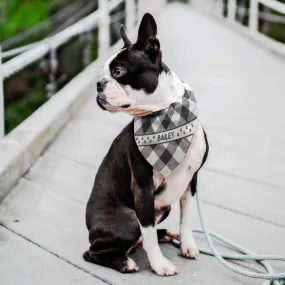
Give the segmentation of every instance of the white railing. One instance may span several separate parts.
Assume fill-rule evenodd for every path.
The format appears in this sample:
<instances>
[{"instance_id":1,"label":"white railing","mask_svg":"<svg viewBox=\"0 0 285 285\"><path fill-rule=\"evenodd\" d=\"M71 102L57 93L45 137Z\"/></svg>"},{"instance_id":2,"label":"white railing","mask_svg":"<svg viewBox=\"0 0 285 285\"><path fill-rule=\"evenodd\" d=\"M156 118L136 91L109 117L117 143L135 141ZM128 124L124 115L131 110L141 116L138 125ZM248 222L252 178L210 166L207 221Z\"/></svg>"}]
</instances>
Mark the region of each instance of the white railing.
<instances>
[{"instance_id":1,"label":"white railing","mask_svg":"<svg viewBox=\"0 0 285 285\"><path fill-rule=\"evenodd\" d=\"M0 57L0 140L4 133L4 94L3 83L3 79L4 79L1 74L2 68L2 60L1 56ZM1 55L1 46L0 47L0 55Z\"/></svg>"},{"instance_id":2,"label":"white railing","mask_svg":"<svg viewBox=\"0 0 285 285\"><path fill-rule=\"evenodd\" d=\"M4 100L3 81L7 78L50 53L51 57L55 57L56 49L61 46L72 38L76 36L88 33L97 27L99 31L98 42L98 59L104 57L108 51L110 46L109 23L110 25L110 12L119 5L125 1L125 11L126 27L127 31L131 31L136 23L136 13L135 0L99 0L98 3L98 10L97 10L83 19L55 35L28 47L14 51L15 53L22 52L21 54L1 65L1 46L0 49L0 140L4 135ZM138 10L139 12L137 16L140 17L144 10L145 4L149 7L151 0L138 0ZM157 2L163 3L165 0L157 0Z\"/></svg>"},{"instance_id":3,"label":"white railing","mask_svg":"<svg viewBox=\"0 0 285 285\"><path fill-rule=\"evenodd\" d=\"M258 9L259 3L260 3L267 7L285 15L285 4L282 3L275 0L251 0L249 18L250 16L249 28L252 36L257 40L262 43L266 46L274 51L279 53L285 55L285 44L280 43L270 38L263 34L258 31L258 27L259 13Z\"/></svg>"},{"instance_id":4,"label":"white railing","mask_svg":"<svg viewBox=\"0 0 285 285\"><path fill-rule=\"evenodd\" d=\"M285 56L285 45L269 37L262 33L258 29L258 22L260 18L270 21L272 15L270 14L260 12L258 8L260 3L266 7L274 10L284 15L284 18L278 22L282 23L285 18L285 4L282 3L275 0L250 0L250 7L248 12L249 20L249 26L247 27L243 26L236 21L236 16L239 8L237 4L237 0L227 0L227 16L226 18L229 23L230 24L244 31L252 36L252 38L261 43L266 47L275 52L284 56ZM223 4L223 0L191 0L191 3L198 8L205 11L215 15L222 16ZM282 18L279 16L280 20Z\"/></svg>"}]
</instances>

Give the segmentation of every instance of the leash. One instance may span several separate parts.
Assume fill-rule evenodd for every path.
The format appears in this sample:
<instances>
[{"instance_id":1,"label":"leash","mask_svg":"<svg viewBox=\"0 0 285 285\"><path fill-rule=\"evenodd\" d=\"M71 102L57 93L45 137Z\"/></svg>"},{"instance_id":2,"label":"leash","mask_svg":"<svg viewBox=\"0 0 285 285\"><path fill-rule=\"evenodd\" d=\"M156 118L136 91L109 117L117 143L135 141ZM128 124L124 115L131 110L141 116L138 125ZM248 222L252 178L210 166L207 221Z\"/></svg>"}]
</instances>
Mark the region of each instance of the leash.
<instances>
[{"instance_id":1,"label":"leash","mask_svg":"<svg viewBox=\"0 0 285 285\"><path fill-rule=\"evenodd\" d=\"M285 285L285 273L274 273L273 268L267 261L272 260L281 261L285 261L285 256L263 255L257 255L245 248L216 233L209 231L205 225L204 219L202 213L199 191L196 191L196 198L199 216L202 229L193 229L193 232L204 233L208 244L210 248L210 250L202 248L203 249L199 249L201 253L213 256L215 256L220 263L227 268L232 271L238 274L251 278L266 280L262 285L270 285L272 281L274 285ZM246 271L224 259L238 260L249 261L255 261L262 265L266 269L267 273L258 273L251 271ZM234 254L220 253L216 248L213 242L212 238L216 239L240 253L241 254ZM180 247L180 241L176 240L171 241L176 247Z\"/></svg>"}]
</instances>

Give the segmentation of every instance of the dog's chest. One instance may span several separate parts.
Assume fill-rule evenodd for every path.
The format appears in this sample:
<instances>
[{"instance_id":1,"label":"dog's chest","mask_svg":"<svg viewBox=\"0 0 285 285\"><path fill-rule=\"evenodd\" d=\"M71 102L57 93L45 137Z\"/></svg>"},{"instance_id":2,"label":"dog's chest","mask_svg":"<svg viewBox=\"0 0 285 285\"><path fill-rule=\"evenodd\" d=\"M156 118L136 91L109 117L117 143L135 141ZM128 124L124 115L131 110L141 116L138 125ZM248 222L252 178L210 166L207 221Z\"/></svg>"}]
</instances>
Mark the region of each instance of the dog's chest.
<instances>
[{"instance_id":1,"label":"dog's chest","mask_svg":"<svg viewBox=\"0 0 285 285\"><path fill-rule=\"evenodd\" d=\"M153 176L154 184L157 189L161 184L165 184L164 190L155 197L155 204L156 208L160 208L175 203L183 194L187 188L193 177L193 176L201 166L206 149L206 144L204 135L202 127L198 121L196 128L194 136L191 144L185 157L177 167L168 177L164 178L160 173L155 170Z\"/></svg>"}]
</instances>

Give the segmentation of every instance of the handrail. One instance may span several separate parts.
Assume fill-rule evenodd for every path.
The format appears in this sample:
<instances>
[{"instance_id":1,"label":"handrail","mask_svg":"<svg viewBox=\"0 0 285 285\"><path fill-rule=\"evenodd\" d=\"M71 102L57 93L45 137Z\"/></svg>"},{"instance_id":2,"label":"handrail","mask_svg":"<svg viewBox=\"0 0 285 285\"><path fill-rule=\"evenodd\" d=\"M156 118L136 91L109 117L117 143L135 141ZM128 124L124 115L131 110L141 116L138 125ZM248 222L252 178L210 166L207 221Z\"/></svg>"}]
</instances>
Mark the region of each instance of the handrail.
<instances>
[{"instance_id":1,"label":"handrail","mask_svg":"<svg viewBox=\"0 0 285 285\"><path fill-rule=\"evenodd\" d=\"M278 2L275 0L251 0L250 9L250 15L249 28L251 36L256 40L268 48L277 53L281 55L285 56L285 44L279 42L271 38L266 35L261 33L258 28L259 14L259 3L260 3L268 7L277 11L277 12L285 14L285 4Z\"/></svg>"},{"instance_id":2,"label":"handrail","mask_svg":"<svg viewBox=\"0 0 285 285\"><path fill-rule=\"evenodd\" d=\"M3 63L2 70L2 76L6 78L30 64L43 57L51 49L55 49L67 42L70 39L75 36L91 30L99 26L100 22L104 25L104 21L108 16L109 12L115 8L124 1L122 0L114 0L107 3L103 0L98 2L102 5L99 5L99 9L76 23L55 35L44 40L37 46L32 48L20 55L4 64ZM105 14L105 10L103 10L104 14L102 14L102 9L100 8L104 5L107 9ZM133 0L125 2L129 3L133 2ZM100 46L100 40L99 43Z\"/></svg>"},{"instance_id":3,"label":"handrail","mask_svg":"<svg viewBox=\"0 0 285 285\"><path fill-rule=\"evenodd\" d=\"M2 59L0 56L0 138L1 140L1 136L4 135L4 97L3 82L1 72L2 74ZM1 45L0 47L0 55L1 53Z\"/></svg>"},{"instance_id":4,"label":"handrail","mask_svg":"<svg viewBox=\"0 0 285 285\"><path fill-rule=\"evenodd\" d=\"M227 13L226 18L229 24L248 34L255 40L262 44L264 46L278 54L285 56L285 44L284 44L273 39L259 31L258 20L267 14L259 11L259 5L260 3L269 8L274 10L284 15L285 20L285 4L274 0L250 0L250 6L248 16L249 14L249 26L247 27L240 25L236 20L236 16L238 5L236 0L227 0ZM221 16L222 14L221 8L223 0L192 0L191 5L195 6L199 9L207 12L213 14ZM269 18L266 19L270 20Z\"/></svg>"},{"instance_id":5,"label":"handrail","mask_svg":"<svg viewBox=\"0 0 285 285\"><path fill-rule=\"evenodd\" d=\"M46 54L47 54L50 49L55 49L67 42L68 40L77 35L81 34L85 32L93 29L98 24L99 16L99 11L96 11L91 14L85 18L79 21L73 25L55 35L42 41L42 43L37 46L32 48L18 56L3 64L2 69L2 75L5 79L8 77L32 63L41 58Z\"/></svg>"},{"instance_id":6,"label":"handrail","mask_svg":"<svg viewBox=\"0 0 285 285\"><path fill-rule=\"evenodd\" d=\"M50 17L26 30L2 42L2 49L4 50L8 50L12 46L16 46L18 45L30 36L37 34L48 27L51 22L56 24L62 21L68 17L68 20L72 19L76 14L76 12L74 15L74 11L81 11L85 9L91 3L94 9L96 4L97 5L96 1L88 3L85 6L83 1L81 0L77 0L75 1L71 1L71 3L65 6ZM77 20L73 22L69 25L64 28L66 28L77 21L83 17L79 17ZM59 29L62 30L64 29Z\"/></svg>"},{"instance_id":7,"label":"handrail","mask_svg":"<svg viewBox=\"0 0 285 285\"><path fill-rule=\"evenodd\" d=\"M16 48L6 51L2 52L0 55L2 59L9 58L9 57L13 57L22 53L28 50L42 42L43 41L39 41L37 42L36 42L29 44Z\"/></svg>"},{"instance_id":8,"label":"handrail","mask_svg":"<svg viewBox=\"0 0 285 285\"><path fill-rule=\"evenodd\" d=\"M100 58L106 54L110 46L109 24L110 22L110 12L119 5L125 1L123 0L113 0L109 1L103 0L99 0L98 10L94 12L62 31L37 43L12 51L15 53L22 52L22 53L3 64L0 63L0 140L4 133L4 110L3 80L11 76L22 69L42 58L50 52L51 54L51 63L55 70L57 64L56 60L55 51L56 49L67 42L72 38L81 34L88 33L95 28L99 27L98 57ZM135 0L125 0L126 6L126 18L127 30L132 28L135 23ZM54 86L51 86L52 92L55 90ZM0 61L1 59L1 48L0 50ZM55 85L52 81L50 85Z\"/></svg>"},{"instance_id":9,"label":"handrail","mask_svg":"<svg viewBox=\"0 0 285 285\"><path fill-rule=\"evenodd\" d=\"M275 0L259 0L257 1L268 7L271 9L275 10L280 13L285 14L285 4L277 1Z\"/></svg>"}]
</instances>

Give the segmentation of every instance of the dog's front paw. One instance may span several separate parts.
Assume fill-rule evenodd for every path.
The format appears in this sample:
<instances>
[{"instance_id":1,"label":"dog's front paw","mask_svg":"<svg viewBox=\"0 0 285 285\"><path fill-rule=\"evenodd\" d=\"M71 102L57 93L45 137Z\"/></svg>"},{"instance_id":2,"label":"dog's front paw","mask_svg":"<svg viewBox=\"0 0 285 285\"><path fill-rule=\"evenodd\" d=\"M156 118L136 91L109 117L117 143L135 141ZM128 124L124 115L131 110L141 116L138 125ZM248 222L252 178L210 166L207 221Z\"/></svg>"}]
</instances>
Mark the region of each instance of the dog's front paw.
<instances>
[{"instance_id":1,"label":"dog's front paw","mask_svg":"<svg viewBox=\"0 0 285 285\"><path fill-rule=\"evenodd\" d=\"M181 253L183 257L194 259L198 259L200 253L198 248L194 240L195 239L187 238L181 239L181 244L180 249L181 247Z\"/></svg>"},{"instance_id":2,"label":"dog's front paw","mask_svg":"<svg viewBox=\"0 0 285 285\"><path fill-rule=\"evenodd\" d=\"M178 274L179 272L176 267L175 265L174 265L168 260L164 257L162 255L159 259L158 257L157 260L151 262L151 267L152 269L157 275L162 276L172 276Z\"/></svg>"}]
</instances>

